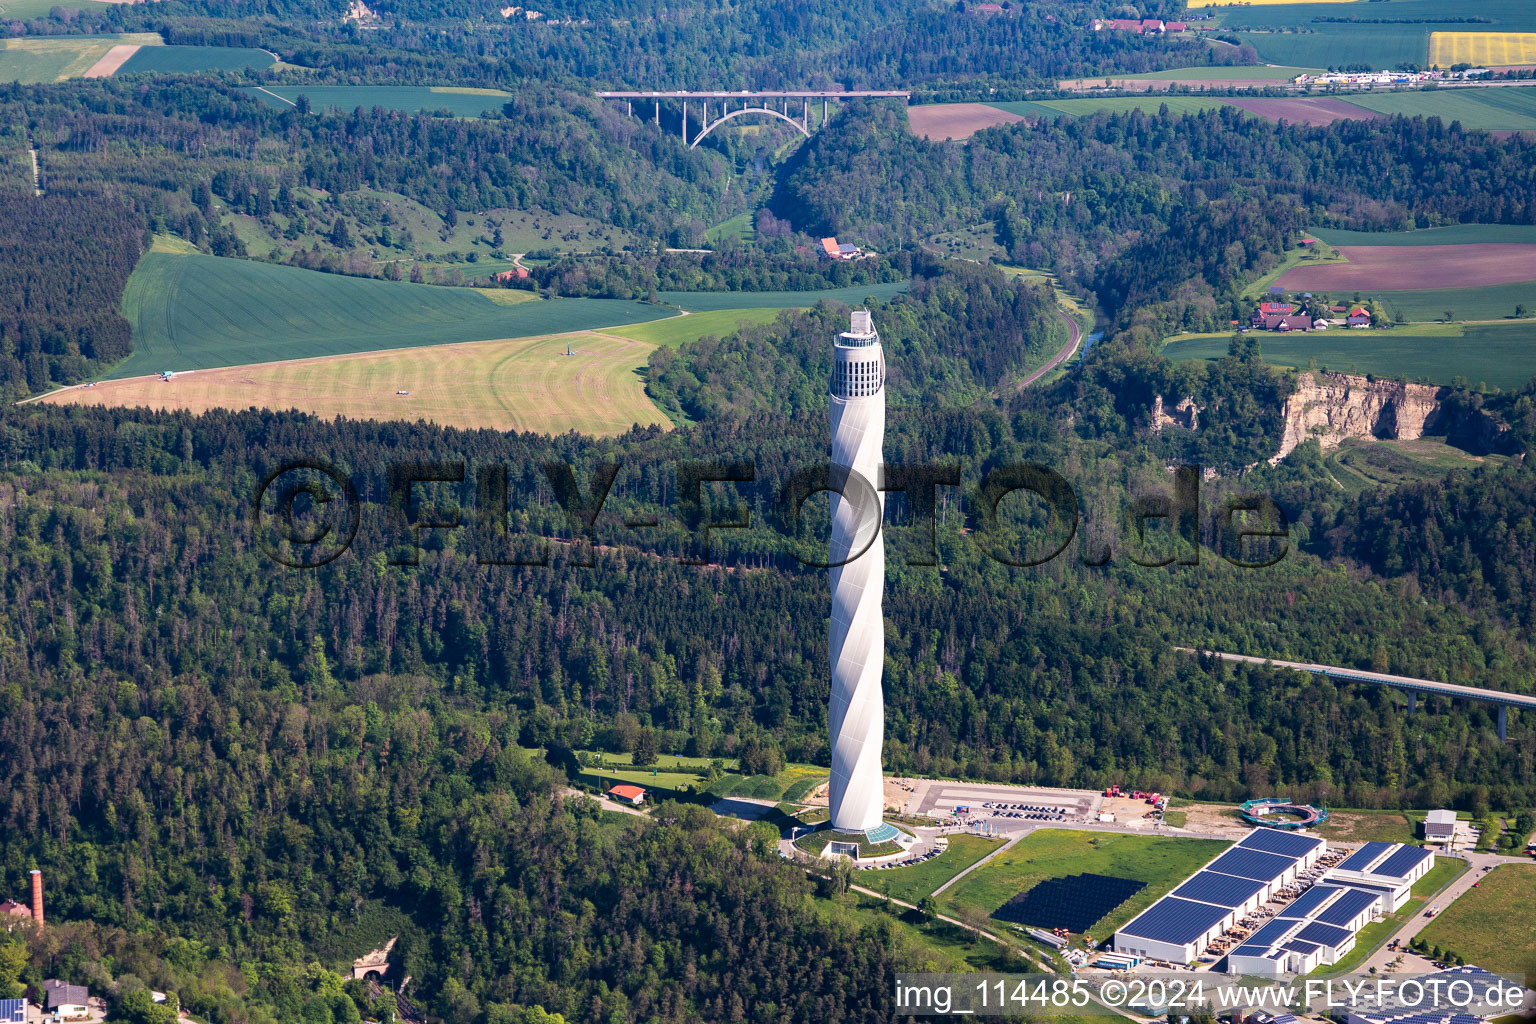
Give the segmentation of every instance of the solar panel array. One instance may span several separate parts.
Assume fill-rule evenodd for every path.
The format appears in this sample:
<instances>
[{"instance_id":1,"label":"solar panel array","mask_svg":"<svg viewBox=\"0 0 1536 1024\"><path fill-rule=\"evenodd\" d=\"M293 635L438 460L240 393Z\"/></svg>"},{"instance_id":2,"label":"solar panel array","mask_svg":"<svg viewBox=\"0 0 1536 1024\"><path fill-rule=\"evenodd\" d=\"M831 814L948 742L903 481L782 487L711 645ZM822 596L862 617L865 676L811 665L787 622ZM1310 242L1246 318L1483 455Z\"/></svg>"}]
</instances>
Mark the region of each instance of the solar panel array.
<instances>
[{"instance_id":1,"label":"solar panel array","mask_svg":"<svg viewBox=\"0 0 1536 1024\"><path fill-rule=\"evenodd\" d=\"M1283 941L1298 926L1299 922L1283 920L1275 920L1266 923L1244 942L1247 944L1260 944L1266 946L1273 946Z\"/></svg>"},{"instance_id":2,"label":"solar panel array","mask_svg":"<svg viewBox=\"0 0 1536 1024\"><path fill-rule=\"evenodd\" d=\"M1230 913L1231 909L1169 896L1160 900L1120 931L1124 933L1173 944L1184 944L1197 940Z\"/></svg>"},{"instance_id":3,"label":"solar panel array","mask_svg":"<svg viewBox=\"0 0 1536 1024\"><path fill-rule=\"evenodd\" d=\"M1369 865L1395 845L1387 842L1373 841L1366 844L1338 865L1338 870L1345 871L1364 871L1368 869Z\"/></svg>"},{"instance_id":4,"label":"solar panel array","mask_svg":"<svg viewBox=\"0 0 1536 1024\"><path fill-rule=\"evenodd\" d=\"M1302 940L1297 938L1283 944L1282 948L1288 951L1300 953L1304 955L1309 955L1318 951L1321 947L1316 944Z\"/></svg>"},{"instance_id":5,"label":"solar panel array","mask_svg":"<svg viewBox=\"0 0 1536 1024\"><path fill-rule=\"evenodd\" d=\"M1063 928L1076 933L1084 932L1143 888L1146 883L1134 880L1089 873L1043 880L1031 888L1016 895L991 915L995 920L1052 928Z\"/></svg>"},{"instance_id":6,"label":"solar panel array","mask_svg":"<svg viewBox=\"0 0 1536 1024\"><path fill-rule=\"evenodd\" d=\"M14 999L0 999L0 1022L7 1024L26 1024L26 999Z\"/></svg>"},{"instance_id":7,"label":"solar panel array","mask_svg":"<svg viewBox=\"0 0 1536 1024\"><path fill-rule=\"evenodd\" d=\"M1304 836L1272 829L1258 828L1238 844L1242 848L1253 849L1299 859L1325 843L1321 838Z\"/></svg>"},{"instance_id":8,"label":"solar panel array","mask_svg":"<svg viewBox=\"0 0 1536 1024\"><path fill-rule=\"evenodd\" d=\"M1309 889L1278 914L1279 918L1299 919L1309 917L1336 895L1347 890L1332 885L1318 884Z\"/></svg>"},{"instance_id":9,"label":"solar panel array","mask_svg":"<svg viewBox=\"0 0 1536 1024\"><path fill-rule=\"evenodd\" d=\"M1231 908L1240 906L1249 900L1264 887L1265 882L1204 870L1196 874L1174 891L1172 895Z\"/></svg>"},{"instance_id":10,"label":"solar panel array","mask_svg":"<svg viewBox=\"0 0 1536 1024\"><path fill-rule=\"evenodd\" d=\"M1208 866L1208 870L1268 882L1274 881L1295 865L1296 859L1239 847L1235 847L1219 857Z\"/></svg>"},{"instance_id":11,"label":"solar panel array","mask_svg":"<svg viewBox=\"0 0 1536 1024\"><path fill-rule=\"evenodd\" d=\"M1314 920L1347 928L1351 921L1378 901L1380 897L1374 894L1359 890L1349 890L1315 916Z\"/></svg>"},{"instance_id":12,"label":"solar panel array","mask_svg":"<svg viewBox=\"0 0 1536 1024\"><path fill-rule=\"evenodd\" d=\"M1315 921L1308 924L1297 933L1296 937L1305 941L1314 942L1327 947L1338 947L1353 936L1348 929L1325 923Z\"/></svg>"},{"instance_id":13,"label":"solar panel array","mask_svg":"<svg viewBox=\"0 0 1536 1024\"><path fill-rule=\"evenodd\" d=\"M1404 878L1421 862L1432 855L1431 851L1417 847L1405 846L1372 870L1372 874L1379 874L1397 878Z\"/></svg>"}]
</instances>

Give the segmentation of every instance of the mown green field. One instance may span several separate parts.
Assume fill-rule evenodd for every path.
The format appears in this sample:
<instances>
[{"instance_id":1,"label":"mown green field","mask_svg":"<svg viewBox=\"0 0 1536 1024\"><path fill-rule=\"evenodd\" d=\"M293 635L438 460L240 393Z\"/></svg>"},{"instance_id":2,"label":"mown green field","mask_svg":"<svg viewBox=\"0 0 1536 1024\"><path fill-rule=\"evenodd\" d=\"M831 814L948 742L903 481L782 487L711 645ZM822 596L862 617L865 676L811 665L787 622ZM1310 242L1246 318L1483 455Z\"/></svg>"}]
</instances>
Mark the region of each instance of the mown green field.
<instances>
[{"instance_id":1,"label":"mown green field","mask_svg":"<svg viewBox=\"0 0 1536 1024\"><path fill-rule=\"evenodd\" d=\"M1310 234L1334 246L1414 246L1487 243L1513 243L1536 244L1536 225L1498 224L1457 224L1416 230L1388 232L1359 231L1331 228L1308 228Z\"/></svg>"},{"instance_id":2,"label":"mown green field","mask_svg":"<svg viewBox=\"0 0 1536 1024\"><path fill-rule=\"evenodd\" d=\"M265 69L277 62L273 55L264 50L254 48L189 45L143 47L132 56L116 74L123 75L142 72L161 73L186 73L246 69Z\"/></svg>"},{"instance_id":3,"label":"mown green field","mask_svg":"<svg viewBox=\"0 0 1536 1024\"><path fill-rule=\"evenodd\" d=\"M1519 976L1536 970L1536 865L1503 865L1484 876L1476 886L1447 907L1419 936L1427 942L1452 951L1470 963L1494 972Z\"/></svg>"},{"instance_id":4,"label":"mown green field","mask_svg":"<svg viewBox=\"0 0 1536 1024\"><path fill-rule=\"evenodd\" d=\"M288 108L302 95L306 96L314 109L333 108L348 111L361 107L367 109L378 107L409 112L446 110L456 117L478 117L488 111L499 111L512 94L496 90L418 86L358 86L274 85L251 89L254 95L273 107Z\"/></svg>"},{"instance_id":5,"label":"mown green field","mask_svg":"<svg viewBox=\"0 0 1536 1024\"><path fill-rule=\"evenodd\" d=\"M601 299L558 299L502 306L469 289L433 287L342 276L243 260L153 251L143 257L129 280L122 309L134 330L134 353L111 372L111 377L145 375L167 369L186 370L407 347L559 333L659 319L670 311L640 303Z\"/></svg>"},{"instance_id":6,"label":"mown green field","mask_svg":"<svg viewBox=\"0 0 1536 1024\"><path fill-rule=\"evenodd\" d=\"M727 237L733 237L740 241L749 242L755 239L754 214L750 210L736 215L709 228L706 233L706 238L711 245L715 245Z\"/></svg>"},{"instance_id":7,"label":"mown green field","mask_svg":"<svg viewBox=\"0 0 1536 1024\"><path fill-rule=\"evenodd\" d=\"M1362 331L1332 330L1299 335L1264 334L1258 338L1264 360L1274 365L1305 368L1315 359L1319 368L1442 384L1461 376L1474 386L1480 382L1506 390L1518 389L1536 375L1536 323L1451 326L1440 336L1394 331ZM1228 337L1195 337L1167 343L1163 351L1171 360L1220 359L1228 353Z\"/></svg>"},{"instance_id":8,"label":"mown green field","mask_svg":"<svg viewBox=\"0 0 1536 1024\"><path fill-rule=\"evenodd\" d=\"M941 908L952 913L970 908L990 915L1015 895L1047 879L1089 872L1148 883L1142 890L1093 926L1089 934L1101 939L1177 885L1230 844L1224 841L1049 829L1043 829L1026 836L1013 847L970 874L937 898ZM1007 933L1001 922L991 922L1001 935Z\"/></svg>"},{"instance_id":9,"label":"mown green field","mask_svg":"<svg viewBox=\"0 0 1536 1024\"><path fill-rule=\"evenodd\" d=\"M693 292L667 291L658 293L658 300L692 312L702 312L749 308L805 308L825 299L856 306L870 297L885 302L906 291L910 285L909 281L892 282L849 286L841 288L793 291L727 291Z\"/></svg>"},{"instance_id":10,"label":"mown green field","mask_svg":"<svg viewBox=\"0 0 1536 1024\"><path fill-rule=\"evenodd\" d=\"M963 834L950 835L948 849L937 857L917 865L888 869L870 869L858 871L855 876L858 883L904 901L915 904L958 873L999 848L1003 840Z\"/></svg>"},{"instance_id":11,"label":"mown green field","mask_svg":"<svg viewBox=\"0 0 1536 1024\"><path fill-rule=\"evenodd\" d=\"M1458 121L1467 129L1536 129L1536 87L1499 87L1419 90L1400 92L1372 92L1352 93L1346 98L1354 105L1386 115L1440 117L1444 122Z\"/></svg>"},{"instance_id":12,"label":"mown green field","mask_svg":"<svg viewBox=\"0 0 1536 1024\"><path fill-rule=\"evenodd\" d=\"M598 332L635 339L661 347L674 348L707 335L724 336L734 332L743 321L755 324L772 322L781 312L782 308L730 309L701 312L618 328L608 328Z\"/></svg>"}]
</instances>

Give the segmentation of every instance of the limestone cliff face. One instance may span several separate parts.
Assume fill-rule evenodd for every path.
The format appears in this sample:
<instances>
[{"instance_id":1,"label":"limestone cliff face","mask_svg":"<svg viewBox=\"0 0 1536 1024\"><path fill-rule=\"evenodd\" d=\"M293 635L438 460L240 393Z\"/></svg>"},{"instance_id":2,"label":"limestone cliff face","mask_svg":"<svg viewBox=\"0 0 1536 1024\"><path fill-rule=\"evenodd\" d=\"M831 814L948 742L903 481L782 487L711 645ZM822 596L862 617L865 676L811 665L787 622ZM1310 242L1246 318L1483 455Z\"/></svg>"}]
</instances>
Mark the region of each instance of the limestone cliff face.
<instances>
[{"instance_id":1,"label":"limestone cliff face","mask_svg":"<svg viewBox=\"0 0 1536 1024\"><path fill-rule=\"evenodd\" d=\"M1181 426L1191 430L1198 429L1200 413L1204 411L1202 407L1196 405L1191 397L1187 396L1169 409L1165 407L1164 398L1160 394L1155 396L1151 416L1152 431L1160 431L1166 426Z\"/></svg>"},{"instance_id":2,"label":"limestone cliff face","mask_svg":"<svg viewBox=\"0 0 1536 1024\"><path fill-rule=\"evenodd\" d=\"M1405 440L1417 439L1438 425L1440 402L1447 389L1437 386L1387 381L1370 381L1363 377L1335 373L1311 372L1299 374L1300 388L1287 399L1282 411L1284 426L1279 452L1269 461L1276 464L1311 436L1318 438L1323 449L1335 448L1346 438L1379 438Z\"/></svg>"}]
</instances>

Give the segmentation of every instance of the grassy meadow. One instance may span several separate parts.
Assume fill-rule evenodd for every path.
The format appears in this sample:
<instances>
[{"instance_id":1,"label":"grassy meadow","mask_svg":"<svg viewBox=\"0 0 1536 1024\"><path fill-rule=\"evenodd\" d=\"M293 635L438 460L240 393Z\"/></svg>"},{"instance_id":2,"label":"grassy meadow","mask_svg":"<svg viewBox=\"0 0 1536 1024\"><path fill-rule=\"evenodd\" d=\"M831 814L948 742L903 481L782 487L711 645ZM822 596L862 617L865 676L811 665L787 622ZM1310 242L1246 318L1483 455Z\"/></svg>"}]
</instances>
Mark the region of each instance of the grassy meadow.
<instances>
[{"instance_id":1,"label":"grassy meadow","mask_svg":"<svg viewBox=\"0 0 1536 1024\"><path fill-rule=\"evenodd\" d=\"M1520 865L1502 865L1482 878L1479 884L1447 907L1419 935L1427 942L1452 951L1471 963L1493 972L1519 976L1536 970L1536 864Z\"/></svg>"}]
</instances>

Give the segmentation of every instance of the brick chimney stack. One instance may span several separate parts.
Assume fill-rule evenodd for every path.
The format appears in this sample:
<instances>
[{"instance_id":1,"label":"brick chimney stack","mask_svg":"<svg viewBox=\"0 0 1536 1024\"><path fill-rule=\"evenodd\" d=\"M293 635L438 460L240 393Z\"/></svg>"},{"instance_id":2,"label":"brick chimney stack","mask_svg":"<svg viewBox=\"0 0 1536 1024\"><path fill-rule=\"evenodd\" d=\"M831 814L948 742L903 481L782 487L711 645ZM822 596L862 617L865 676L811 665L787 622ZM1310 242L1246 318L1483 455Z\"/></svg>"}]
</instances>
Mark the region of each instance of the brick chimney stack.
<instances>
[{"instance_id":1,"label":"brick chimney stack","mask_svg":"<svg viewBox=\"0 0 1536 1024\"><path fill-rule=\"evenodd\" d=\"M31 870L32 916L37 928L42 929L44 922L43 887L42 874L40 870Z\"/></svg>"}]
</instances>

